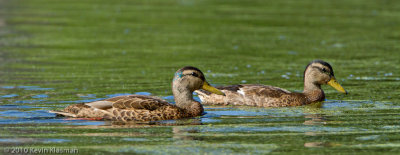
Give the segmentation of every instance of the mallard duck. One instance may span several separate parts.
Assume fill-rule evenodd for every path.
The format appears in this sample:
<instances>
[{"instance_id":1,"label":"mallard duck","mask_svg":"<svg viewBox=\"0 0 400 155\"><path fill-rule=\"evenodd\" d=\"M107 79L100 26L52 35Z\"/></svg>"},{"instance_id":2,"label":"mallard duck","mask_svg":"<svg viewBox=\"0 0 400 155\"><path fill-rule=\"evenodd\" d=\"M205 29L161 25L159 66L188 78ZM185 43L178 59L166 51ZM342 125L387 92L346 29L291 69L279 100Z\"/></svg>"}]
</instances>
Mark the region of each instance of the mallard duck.
<instances>
[{"instance_id":1,"label":"mallard duck","mask_svg":"<svg viewBox=\"0 0 400 155\"><path fill-rule=\"evenodd\" d=\"M120 96L94 102L74 104L67 107L62 111L50 111L53 113L64 116L79 118L96 118L119 121L147 121L168 120L200 116L204 111L201 104L193 99L193 91L200 89L203 89L207 91L221 95L225 95L221 91L209 85L201 71L194 67L188 66L178 70L175 74L172 83L172 90L176 104L171 104L164 100L155 97L140 95L132 95Z\"/></svg>"},{"instance_id":2,"label":"mallard duck","mask_svg":"<svg viewBox=\"0 0 400 155\"><path fill-rule=\"evenodd\" d=\"M308 64L304 72L304 91L301 93L291 92L281 88L271 86L255 84L244 84L216 87L226 94L226 96L213 94L203 91L196 91L196 92L204 105L242 105L264 107L276 107L297 106L304 105L316 102L322 101L326 98L324 92L321 88L321 85L328 84L340 92L348 94L341 85L337 82L332 68L330 64L321 60L315 60Z\"/></svg>"}]
</instances>

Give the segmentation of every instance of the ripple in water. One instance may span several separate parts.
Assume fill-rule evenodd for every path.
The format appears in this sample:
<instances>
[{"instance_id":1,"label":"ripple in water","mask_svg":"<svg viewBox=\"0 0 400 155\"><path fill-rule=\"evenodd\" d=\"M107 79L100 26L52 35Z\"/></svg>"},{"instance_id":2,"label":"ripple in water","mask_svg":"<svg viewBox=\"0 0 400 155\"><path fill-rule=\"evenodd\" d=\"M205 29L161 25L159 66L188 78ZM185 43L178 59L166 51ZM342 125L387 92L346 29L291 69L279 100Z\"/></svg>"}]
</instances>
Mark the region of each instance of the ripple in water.
<instances>
[{"instance_id":1,"label":"ripple in water","mask_svg":"<svg viewBox=\"0 0 400 155\"><path fill-rule=\"evenodd\" d=\"M0 97L2 98L11 98L19 96L20 95L14 94L7 94L9 95L4 95Z\"/></svg>"}]
</instances>

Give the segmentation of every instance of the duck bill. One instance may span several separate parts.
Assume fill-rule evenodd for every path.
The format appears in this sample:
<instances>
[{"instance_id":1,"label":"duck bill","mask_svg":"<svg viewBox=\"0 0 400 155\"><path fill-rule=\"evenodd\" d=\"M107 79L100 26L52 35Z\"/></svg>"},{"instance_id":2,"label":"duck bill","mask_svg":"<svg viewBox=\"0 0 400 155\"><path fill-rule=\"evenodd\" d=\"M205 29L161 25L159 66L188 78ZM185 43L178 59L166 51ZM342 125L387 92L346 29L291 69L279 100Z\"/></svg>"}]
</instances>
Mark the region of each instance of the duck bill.
<instances>
[{"instance_id":1,"label":"duck bill","mask_svg":"<svg viewBox=\"0 0 400 155\"><path fill-rule=\"evenodd\" d=\"M202 89L210 92L215 94L222 95L226 95L218 89L212 86L207 82L205 81L203 84Z\"/></svg>"},{"instance_id":2,"label":"duck bill","mask_svg":"<svg viewBox=\"0 0 400 155\"><path fill-rule=\"evenodd\" d=\"M327 84L331 86L340 92L347 94L347 92L337 81L335 77L332 77L331 79Z\"/></svg>"}]
</instances>

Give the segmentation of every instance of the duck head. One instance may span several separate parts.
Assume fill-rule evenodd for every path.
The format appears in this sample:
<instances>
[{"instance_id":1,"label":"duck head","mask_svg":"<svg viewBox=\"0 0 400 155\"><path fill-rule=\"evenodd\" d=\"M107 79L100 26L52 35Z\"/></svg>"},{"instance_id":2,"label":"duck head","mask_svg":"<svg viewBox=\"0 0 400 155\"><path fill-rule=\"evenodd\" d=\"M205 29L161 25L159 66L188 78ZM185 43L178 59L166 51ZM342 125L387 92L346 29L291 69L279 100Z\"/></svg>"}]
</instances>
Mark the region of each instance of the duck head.
<instances>
[{"instance_id":1,"label":"duck head","mask_svg":"<svg viewBox=\"0 0 400 155\"><path fill-rule=\"evenodd\" d=\"M324 61L320 60L315 60L310 63L307 66L304 72L304 80L305 90L308 89L314 89L311 87L316 87L320 88L320 85L327 84L331 86L340 92L347 94L347 92L337 81L334 75L333 69L332 68L330 64Z\"/></svg>"},{"instance_id":2,"label":"duck head","mask_svg":"<svg viewBox=\"0 0 400 155\"><path fill-rule=\"evenodd\" d=\"M203 89L212 93L214 93L220 95L224 95L224 93L217 89L218 88L213 87L207 82L203 73L198 68L190 66L187 66L180 69L175 73L174 78L172 84L174 96L176 96L180 93L182 93L189 92L190 94L194 91L199 89Z\"/></svg>"}]
</instances>

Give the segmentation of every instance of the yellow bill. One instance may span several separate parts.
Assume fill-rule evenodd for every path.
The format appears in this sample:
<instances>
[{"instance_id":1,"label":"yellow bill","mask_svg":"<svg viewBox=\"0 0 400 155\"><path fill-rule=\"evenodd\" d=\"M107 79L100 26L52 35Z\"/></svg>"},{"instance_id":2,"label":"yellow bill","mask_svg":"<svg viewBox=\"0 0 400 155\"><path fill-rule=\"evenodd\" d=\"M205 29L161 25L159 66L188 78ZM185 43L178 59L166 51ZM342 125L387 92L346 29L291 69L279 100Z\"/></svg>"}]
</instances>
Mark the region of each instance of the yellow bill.
<instances>
[{"instance_id":1,"label":"yellow bill","mask_svg":"<svg viewBox=\"0 0 400 155\"><path fill-rule=\"evenodd\" d=\"M209 83L205 81L203 84L202 89L203 89L212 93L214 93L220 95L226 95L218 89L210 85Z\"/></svg>"},{"instance_id":2,"label":"yellow bill","mask_svg":"<svg viewBox=\"0 0 400 155\"><path fill-rule=\"evenodd\" d=\"M337 81L335 77L332 77L331 79L327 84L331 86L340 92L347 94L347 92Z\"/></svg>"}]
</instances>

